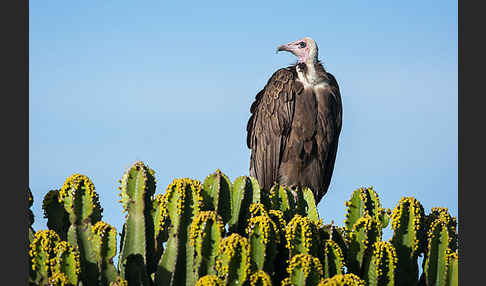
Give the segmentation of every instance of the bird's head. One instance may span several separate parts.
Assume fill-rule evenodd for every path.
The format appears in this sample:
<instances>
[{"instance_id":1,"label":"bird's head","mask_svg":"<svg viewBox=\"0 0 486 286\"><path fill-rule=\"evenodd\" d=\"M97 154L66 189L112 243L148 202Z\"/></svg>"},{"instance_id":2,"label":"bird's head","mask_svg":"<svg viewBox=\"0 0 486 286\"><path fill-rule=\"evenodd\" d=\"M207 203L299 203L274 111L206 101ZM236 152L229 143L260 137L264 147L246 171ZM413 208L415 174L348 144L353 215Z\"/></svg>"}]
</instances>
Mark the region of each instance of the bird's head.
<instances>
[{"instance_id":1,"label":"bird's head","mask_svg":"<svg viewBox=\"0 0 486 286\"><path fill-rule=\"evenodd\" d=\"M298 59L298 63L308 63L317 62L318 51L318 47L313 39L309 37L304 38L287 44L282 45L277 48L277 53L280 51L286 51L290 52L295 55Z\"/></svg>"}]
</instances>

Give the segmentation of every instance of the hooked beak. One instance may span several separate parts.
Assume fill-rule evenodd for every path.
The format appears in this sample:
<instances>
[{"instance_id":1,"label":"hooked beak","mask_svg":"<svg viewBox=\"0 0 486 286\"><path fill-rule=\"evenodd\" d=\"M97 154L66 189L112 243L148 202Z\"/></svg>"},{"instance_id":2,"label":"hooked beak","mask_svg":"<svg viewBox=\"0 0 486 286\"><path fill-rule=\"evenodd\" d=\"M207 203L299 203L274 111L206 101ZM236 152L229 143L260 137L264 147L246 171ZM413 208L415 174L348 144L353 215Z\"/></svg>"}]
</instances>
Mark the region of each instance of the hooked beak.
<instances>
[{"instance_id":1,"label":"hooked beak","mask_svg":"<svg viewBox=\"0 0 486 286\"><path fill-rule=\"evenodd\" d=\"M281 51L287 51L293 53L293 49L291 45L293 44L285 44L280 46L279 46L276 51L276 53L280 52Z\"/></svg>"}]
</instances>

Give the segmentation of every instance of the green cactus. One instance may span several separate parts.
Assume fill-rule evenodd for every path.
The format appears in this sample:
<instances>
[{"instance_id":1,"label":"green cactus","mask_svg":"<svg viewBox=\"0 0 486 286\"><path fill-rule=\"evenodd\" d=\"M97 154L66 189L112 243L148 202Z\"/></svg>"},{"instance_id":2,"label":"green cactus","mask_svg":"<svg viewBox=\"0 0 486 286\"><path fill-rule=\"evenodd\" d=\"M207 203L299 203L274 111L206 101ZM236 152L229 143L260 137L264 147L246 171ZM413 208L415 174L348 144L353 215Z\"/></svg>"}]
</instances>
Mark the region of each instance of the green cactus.
<instances>
[{"instance_id":1,"label":"green cactus","mask_svg":"<svg viewBox=\"0 0 486 286\"><path fill-rule=\"evenodd\" d=\"M262 270L258 270L251 274L251 275L249 279L250 283L250 286L272 286L271 278L267 273Z\"/></svg>"},{"instance_id":2,"label":"green cactus","mask_svg":"<svg viewBox=\"0 0 486 286\"><path fill-rule=\"evenodd\" d=\"M303 188L302 193L302 197L303 198L298 201L299 208L302 210L301 213L306 216L310 219L315 223L317 224L321 221L320 220L315 201L313 191L309 188Z\"/></svg>"},{"instance_id":3,"label":"green cactus","mask_svg":"<svg viewBox=\"0 0 486 286\"><path fill-rule=\"evenodd\" d=\"M194 219L191 225L190 232L190 243L194 250L194 259L193 263L194 279L197 279L205 275L212 275L216 274L215 268L216 258L219 243L224 234L224 226L221 217L214 211L201 211Z\"/></svg>"},{"instance_id":4,"label":"green cactus","mask_svg":"<svg viewBox=\"0 0 486 286\"><path fill-rule=\"evenodd\" d=\"M264 270L271 273L273 279L276 280L280 279L282 277L286 276L286 268L289 256L286 246L285 233L286 223L283 217L282 211L278 210L273 210L271 209L267 211L265 206L261 203L255 203L250 206L250 214L251 218L261 216L265 216L269 217L272 227L275 237L273 238L272 245L275 244L276 249L275 258L273 255L273 250L271 257L275 262L271 269L272 269L276 272L270 272L270 267Z\"/></svg>"},{"instance_id":5,"label":"green cactus","mask_svg":"<svg viewBox=\"0 0 486 286\"><path fill-rule=\"evenodd\" d=\"M289 259L298 254L309 254L313 256L318 257L320 252L322 251L320 243L318 228L312 220L305 216L301 216L297 214L292 219L287 226L285 230L286 246L289 251Z\"/></svg>"},{"instance_id":6,"label":"green cactus","mask_svg":"<svg viewBox=\"0 0 486 286\"><path fill-rule=\"evenodd\" d=\"M53 230L60 236L61 240L67 240L67 234L70 226L69 213L64 209L64 205L59 201L59 190L50 190L44 197L42 207L44 211L44 216L47 220L47 224L48 228Z\"/></svg>"},{"instance_id":7,"label":"green cactus","mask_svg":"<svg viewBox=\"0 0 486 286\"><path fill-rule=\"evenodd\" d=\"M238 285L245 286L268 285L366 285L417 285L417 259L424 253L423 271L419 285L458 285L457 220L444 208L432 208L428 216L415 198L402 198L391 215L389 210L381 207L378 196L374 190L362 188L354 191L349 201L344 226L324 225L318 214L312 191L307 188L292 190L278 184L267 191L261 190L256 180L247 176L238 177L232 185L228 177L218 170L205 178L204 183L187 178L174 180L164 193L154 197L155 187L154 171L137 161L123 176L119 190L126 217L121 236L118 267L112 263L117 250L116 229L102 220L102 210L92 182L85 175L75 174L67 179L60 190L49 191L44 197L43 208L49 230L33 233L32 194L27 191L29 224L29 285L89 285L112 286L143 285ZM390 220L394 233L389 242L382 242L382 232Z\"/></svg>"},{"instance_id":8,"label":"green cactus","mask_svg":"<svg viewBox=\"0 0 486 286\"><path fill-rule=\"evenodd\" d=\"M202 187L199 181L186 178L174 180L168 187L164 196L167 211L171 224L168 238L164 252L160 259L157 271L155 275L155 285L194 285L195 281L193 273L193 256L194 250L190 242L189 236L191 224L194 218L198 215L203 203L201 192Z\"/></svg>"},{"instance_id":9,"label":"green cactus","mask_svg":"<svg viewBox=\"0 0 486 286\"><path fill-rule=\"evenodd\" d=\"M77 285L69 283L67 276L63 273L57 272L52 275L52 276L48 278L48 283L47 285L63 286L72 285Z\"/></svg>"},{"instance_id":10,"label":"green cactus","mask_svg":"<svg viewBox=\"0 0 486 286\"><path fill-rule=\"evenodd\" d=\"M343 254L341 249L337 243L330 239L325 241L324 246L324 257L323 262L324 274L324 278L329 278L335 275L340 274L344 274L344 270L345 264Z\"/></svg>"},{"instance_id":11,"label":"green cactus","mask_svg":"<svg viewBox=\"0 0 486 286\"><path fill-rule=\"evenodd\" d=\"M34 238L35 230L31 227L34 222L34 215L31 209L34 199L31 191L28 187L26 192L27 198L27 208L28 230L28 243L29 245L33 242ZM29 285L30 285L34 283L33 278L35 274L33 270L32 269L32 263L29 255L27 254L28 263L29 267L29 274L28 281Z\"/></svg>"},{"instance_id":12,"label":"green cactus","mask_svg":"<svg viewBox=\"0 0 486 286\"><path fill-rule=\"evenodd\" d=\"M110 282L109 286L128 286L128 282L124 279L119 276L118 276L116 280L112 282Z\"/></svg>"},{"instance_id":13,"label":"green cactus","mask_svg":"<svg viewBox=\"0 0 486 286\"><path fill-rule=\"evenodd\" d=\"M143 259L142 255L138 254L130 254L125 260L125 268L126 270L124 274L125 279L128 285L151 285L151 279L147 274L147 270L144 259Z\"/></svg>"},{"instance_id":14,"label":"green cactus","mask_svg":"<svg viewBox=\"0 0 486 286\"><path fill-rule=\"evenodd\" d=\"M283 219L284 215L283 215L282 211L278 210L269 210L267 213L268 215L276 225L277 226L277 230L280 236L285 234L285 230L287 225L287 222Z\"/></svg>"},{"instance_id":15,"label":"green cactus","mask_svg":"<svg viewBox=\"0 0 486 286\"><path fill-rule=\"evenodd\" d=\"M364 272L363 276L368 286L391 286L395 285L396 277L396 270L398 261L397 256L395 249L392 244L388 242L379 241L374 243L373 248L372 254L365 259Z\"/></svg>"},{"instance_id":16,"label":"green cactus","mask_svg":"<svg viewBox=\"0 0 486 286\"><path fill-rule=\"evenodd\" d=\"M321 223L319 223L319 233L321 241L326 242L327 240L331 240L337 244L341 250L342 255L345 262L348 261L348 254L347 256L348 248L348 239L346 235L344 227L335 226L333 221L331 224L324 225Z\"/></svg>"},{"instance_id":17,"label":"green cactus","mask_svg":"<svg viewBox=\"0 0 486 286\"><path fill-rule=\"evenodd\" d=\"M319 286L365 286L365 281L363 280L355 274L350 273L348 274L339 274L332 277L323 279L318 285Z\"/></svg>"},{"instance_id":18,"label":"green cactus","mask_svg":"<svg viewBox=\"0 0 486 286\"><path fill-rule=\"evenodd\" d=\"M448 238L447 237L448 243L447 242L448 249L445 251L448 253L453 253L457 251L458 246L457 221L455 217L451 216L447 208L441 207L433 207L430 212L425 219L425 223L427 227L428 238L425 240L428 245L427 250L425 253L425 257L423 261L423 268L425 269L426 265L429 261L428 258L430 251L430 236L432 228L437 226L437 220L441 220L445 226ZM426 285L428 277L424 271L421 276L420 281L420 285ZM457 280L457 276L452 276L451 281ZM442 259L438 263L442 264ZM450 275L457 275L457 271L455 274ZM446 265L448 263L446 260Z\"/></svg>"},{"instance_id":19,"label":"green cactus","mask_svg":"<svg viewBox=\"0 0 486 286\"><path fill-rule=\"evenodd\" d=\"M232 187L231 198L231 218L228 223L228 228L230 233L236 232L243 235L247 226L247 222L250 216L249 209L251 204L260 202L260 188L257 180L251 177L241 176L236 178L234 182Z\"/></svg>"},{"instance_id":20,"label":"green cactus","mask_svg":"<svg viewBox=\"0 0 486 286\"><path fill-rule=\"evenodd\" d=\"M357 275L361 275L363 265L364 257L371 253L373 244L378 241L381 241L382 231L379 223L372 216L367 215L363 217L360 217L349 232L348 241L348 261L349 271Z\"/></svg>"},{"instance_id":21,"label":"green cactus","mask_svg":"<svg viewBox=\"0 0 486 286\"><path fill-rule=\"evenodd\" d=\"M374 218L378 222L381 224L381 228L385 228L388 224L389 220L389 210L382 209L379 199L378 195L372 188L360 188L354 191L350 200L345 202L345 206L347 207L347 210L345 222L345 228L348 233L352 230L355 223L361 218L367 215Z\"/></svg>"},{"instance_id":22,"label":"green cactus","mask_svg":"<svg viewBox=\"0 0 486 286\"><path fill-rule=\"evenodd\" d=\"M91 229L92 225L101 220L102 216L102 209L100 205L98 195L95 191L95 187L89 178L80 174L74 174L67 178L59 192L58 199L63 206L69 217L70 224L67 235L68 242L77 247L80 253L81 271L80 280L86 285L95 285L98 281L99 271L98 271L96 255L92 242L92 234Z\"/></svg>"},{"instance_id":23,"label":"green cactus","mask_svg":"<svg viewBox=\"0 0 486 286\"><path fill-rule=\"evenodd\" d=\"M224 283L215 275L205 275L199 279L195 285L196 286L224 286Z\"/></svg>"},{"instance_id":24,"label":"green cactus","mask_svg":"<svg viewBox=\"0 0 486 286\"><path fill-rule=\"evenodd\" d=\"M277 232L279 239L277 243L277 253L275 259L275 272L273 276L274 284L280 284L280 280L286 276L286 270L289 257L289 252L286 246L285 231L287 226L287 222L283 218L284 216L281 210L269 210L268 215L276 225Z\"/></svg>"},{"instance_id":25,"label":"green cactus","mask_svg":"<svg viewBox=\"0 0 486 286\"><path fill-rule=\"evenodd\" d=\"M99 202L98 194L96 193L94 185L87 176L79 174L74 174L67 178L59 192L58 197L59 203L63 204L64 208L68 214L71 225L80 225L84 223L88 223L93 224L101 220L103 210Z\"/></svg>"},{"instance_id":26,"label":"green cactus","mask_svg":"<svg viewBox=\"0 0 486 286\"><path fill-rule=\"evenodd\" d=\"M217 276L228 286L233 286L242 285L248 278L250 270L250 252L248 239L236 233L234 233L229 236L221 240L219 244L215 268L217 272Z\"/></svg>"},{"instance_id":27,"label":"green cactus","mask_svg":"<svg viewBox=\"0 0 486 286\"><path fill-rule=\"evenodd\" d=\"M154 224L152 214L153 202L153 196L156 186L155 184L154 171L140 162L135 162L124 174L121 180L120 191L121 202L125 213L127 213L125 222L123 227L122 240L118 265L121 276L125 278L132 285L131 279L142 279L138 282L148 286L148 275L156 270L155 251ZM130 257L130 265L128 262L129 256ZM127 272L133 271L132 274ZM132 270L129 266L133 267Z\"/></svg>"},{"instance_id":28,"label":"green cactus","mask_svg":"<svg viewBox=\"0 0 486 286\"><path fill-rule=\"evenodd\" d=\"M99 221L93 226L91 230L93 234L92 239L93 244L95 251L97 259L97 263L100 275L100 279L101 285L108 285L112 282L116 282L118 277L118 273L113 263L113 259L116 254L116 237L117 233L115 228L103 221Z\"/></svg>"},{"instance_id":29,"label":"green cactus","mask_svg":"<svg viewBox=\"0 0 486 286\"><path fill-rule=\"evenodd\" d=\"M308 254L297 254L291 258L287 271L289 276L282 281L282 285L309 286L313 286L318 285L321 280L323 273L322 266L318 258L312 256Z\"/></svg>"},{"instance_id":30,"label":"green cactus","mask_svg":"<svg viewBox=\"0 0 486 286\"><path fill-rule=\"evenodd\" d=\"M55 248L57 243L60 242L59 235L52 230L43 230L35 232L33 240L29 247L29 255L31 263L32 275L32 281L37 285L46 285L48 279L51 275L51 268L50 262L55 256L54 248Z\"/></svg>"},{"instance_id":31,"label":"green cactus","mask_svg":"<svg viewBox=\"0 0 486 286\"><path fill-rule=\"evenodd\" d=\"M32 243L34 236L35 232L33 228L32 229L32 225L34 222L34 215L31 209L32 205L33 205L34 199L31 191L29 187L27 190L27 200L28 206L27 210L28 224L28 233L29 231L28 238L29 244Z\"/></svg>"},{"instance_id":32,"label":"green cactus","mask_svg":"<svg viewBox=\"0 0 486 286\"><path fill-rule=\"evenodd\" d=\"M252 270L263 270L271 275L273 274L275 264L274 264L277 251L277 245L279 242L278 231L276 225L269 216L264 214L250 218L248 223L247 232L249 238L250 250L252 265Z\"/></svg>"},{"instance_id":33,"label":"green cactus","mask_svg":"<svg viewBox=\"0 0 486 286\"><path fill-rule=\"evenodd\" d=\"M72 245L65 241L59 241L54 248L54 257L50 260L51 268L54 277L56 273L62 273L66 279L65 284L74 285L78 285L78 276L80 272L80 260L79 253Z\"/></svg>"},{"instance_id":34,"label":"green cactus","mask_svg":"<svg viewBox=\"0 0 486 286\"><path fill-rule=\"evenodd\" d=\"M446 256L447 274L446 285L451 286L457 286L458 284L458 253L456 252L449 251L447 257Z\"/></svg>"},{"instance_id":35,"label":"green cactus","mask_svg":"<svg viewBox=\"0 0 486 286\"><path fill-rule=\"evenodd\" d=\"M227 176L217 169L215 173L211 174L205 178L203 184L201 193L203 198L203 203L204 207L203 210L212 210L216 211L221 218L225 225L231 218L231 200L232 186L231 182Z\"/></svg>"},{"instance_id":36,"label":"green cactus","mask_svg":"<svg viewBox=\"0 0 486 286\"><path fill-rule=\"evenodd\" d=\"M424 252L425 246L425 216L423 207L414 197L403 197L399 202L393 211L392 216L392 222L391 226L394 231L391 241L396 250L399 266L397 276L397 285L411 286L416 285L418 281L418 267L417 260L420 254Z\"/></svg>"},{"instance_id":37,"label":"green cactus","mask_svg":"<svg viewBox=\"0 0 486 286\"><path fill-rule=\"evenodd\" d=\"M290 221L292 218L297 212L297 203L291 190L287 186L279 184L274 184L269 191L268 196L268 209L279 210L283 213L283 217L286 221Z\"/></svg>"},{"instance_id":38,"label":"green cactus","mask_svg":"<svg viewBox=\"0 0 486 286\"><path fill-rule=\"evenodd\" d=\"M427 235L428 242L427 253L424 265L424 272L423 272L425 280L427 286L435 285L440 286L445 285L448 280L448 256L452 250L449 247L452 238L449 234L448 225L448 221L443 217L438 217L431 225Z\"/></svg>"},{"instance_id":39,"label":"green cactus","mask_svg":"<svg viewBox=\"0 0 486 286\"><path fill-rule=\"evenodd\" d=\"M80 271L80 255L76 248L66 241L61 241L57 233L52 230L43 230L35 233L33 242L30 245L30 249L29 253L31 269L31 283L38 285L48 285L53 281L58 281L56 285L77 285Z\"/></svg>"},{"instance_id":40,"label":"green cactus","mask_svg":"<svg viewBox=\"0 0 486 286\"><path fill-rule=\"evenodd\" d=\"M258 216L266 215L267 216L269 215L266 206L262 203L256 202L258 203L254 203L250 204L249 211L249 219ZM247 220L247 224L248 226L248 222Z\"/></svg>"},{"instance_id":41,"label":"green cactus","mask_svg":"<svg viewBox=\"0 0 486 286\"><path fill-rule=\"evenodd\" d=\"M458 246L457 231L456 226L457 228L457 221L455 217L451 216L447 208L441 207L432 207L430 213L426 216L425 223L427 225L427 229L430 229L433 222L438 218L442 218L446 223L450 241L449 243L449 247L452 251L456 251Z\"/></svg>"},{"instance_id":42,"label":"green cactus","mask_svg":"<svg viewBox=\"0 0 486 286\"><path fill-rule=\"evenodd\" d=\"M164 251L164 243L168 240L169 230L171 224L170 219L168 214L167 205L166 206L167 201L163 195L159 194L154 197L153 204L152 213L154 229L154 251L155 261L159 261Z\"/></svg>"}]
</instances>

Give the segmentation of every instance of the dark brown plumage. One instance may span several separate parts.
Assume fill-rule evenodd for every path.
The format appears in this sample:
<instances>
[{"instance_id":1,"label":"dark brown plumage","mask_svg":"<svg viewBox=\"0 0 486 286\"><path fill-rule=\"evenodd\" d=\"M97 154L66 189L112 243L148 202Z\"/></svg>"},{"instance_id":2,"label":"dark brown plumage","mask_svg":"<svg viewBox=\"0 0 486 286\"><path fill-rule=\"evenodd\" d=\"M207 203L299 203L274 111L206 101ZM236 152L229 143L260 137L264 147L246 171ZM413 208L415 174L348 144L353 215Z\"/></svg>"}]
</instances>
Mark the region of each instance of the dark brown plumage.
<instances>
[{"instance_id":1,"label":"dark brown plumage","mask_svg":"<svg viewBox=\"0 0 486 286\"><path fill-rule=\"evenodd\" d=\"M308 50L312 57L308 57L301 60L295 65L277 70L271 77L264 88L256 96L255 100L250 109L251 113L247 126L247 145L251 150L250 175L256 178L261 186L268 191L275 182L286 185L294 189L298 187L308 187L312 189L317 204L327 191L329 186L335 162L342 119L342 104L338 85L333 75L327 72L317 59L317 45L314 54ZM312 46L313 39L305 38L308 42L308 46Z\"/></svg>"}]
</instances>

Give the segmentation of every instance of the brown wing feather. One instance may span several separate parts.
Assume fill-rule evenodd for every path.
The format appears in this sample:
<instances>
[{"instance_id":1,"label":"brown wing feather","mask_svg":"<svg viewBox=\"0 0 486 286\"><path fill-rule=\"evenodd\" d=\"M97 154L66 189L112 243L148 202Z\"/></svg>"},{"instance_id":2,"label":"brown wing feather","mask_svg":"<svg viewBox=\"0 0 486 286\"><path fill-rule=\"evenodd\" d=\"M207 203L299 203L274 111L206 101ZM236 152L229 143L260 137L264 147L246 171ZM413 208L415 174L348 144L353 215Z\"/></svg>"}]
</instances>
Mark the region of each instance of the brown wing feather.
<instances>
[{"instance_id":1,"label":"brown wing feather","mask_svg":"<svg viewBox=\"0 0 486 286\"><path fill-rule=\"evenodd\" d=\"M294 66L277 70L269 80L263 90L257 94L255 100L250 109L252 114L247 125L247 145L251 149L250 174L258 180L264 189L269 189L277 179L279 166L288 138L294 114L295 94L302 91L302 85L296 83L295 78L297 77Z\"/></svg>"},{"instance_id":2,"label":"brown wing feather","mask_svg":"<svg viewBox=\"0 0 486 286\"><path fill-rule=\"evenodd\" d=\"M327 73L328 79L329 77L329 82L331 89L331 93L333 96L335 100L335 106L334 104L335 110L335 115L336 125L338 129L337 131L338 137L340 133L342 126L342 103L340 91L339 86L335 78L331 73Z\"/></svg>"},{"instance_id":3,"label":"brown wing feather","mask_svg":"<svg viewBox=\"0 0 486 286\"><path fill-rule=\"evenodd\" d=\"M324 91L324 93L320 95L324 100L319 101L318 106L319 110L318 127L318 131L316 135L316 139L318 143L318 150L321 171L319 184L320 186L315 192L316 202L320 201L327 191L330 183L333 172L337 151L339 137L342 125L342 106L341 97L338 84L333 75L329 73L327 73L329 88Z\"/></svg>"}]
</instances>

